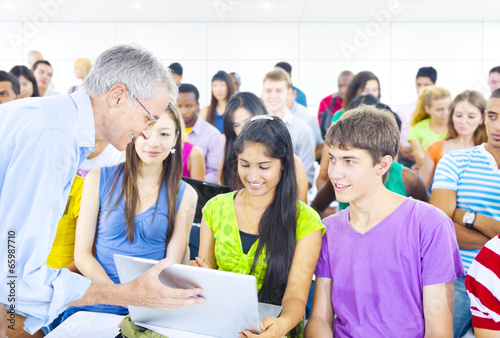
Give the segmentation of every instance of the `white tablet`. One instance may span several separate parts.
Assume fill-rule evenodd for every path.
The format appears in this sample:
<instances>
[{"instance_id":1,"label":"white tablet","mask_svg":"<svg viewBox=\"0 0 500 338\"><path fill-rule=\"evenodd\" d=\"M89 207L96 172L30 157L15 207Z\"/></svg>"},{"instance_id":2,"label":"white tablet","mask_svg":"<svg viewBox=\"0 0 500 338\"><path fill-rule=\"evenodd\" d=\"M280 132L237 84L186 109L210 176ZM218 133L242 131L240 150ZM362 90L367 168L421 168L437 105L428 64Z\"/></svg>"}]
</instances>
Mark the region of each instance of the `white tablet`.
<instances>
[{"instance_id":1,"label":"white tablet","mask_svg":"<svg viewBox=\"0 0 500 338\"><path fill-rule=\"evenodd\" d=\"M278 317L283 307L267 304L261 306L264 317L260 317L256 282L255 276L201 268L178 264L174 264L160 273L160 281L167 286L177 288L190 288L199 287L203 289L201 296L207 300L202 304L170 311L157 310L133 306L128 307L132 320L138 325L142 323L219 337L235 337L237 333L248 329L260 333L260 321L265 317L272 316ZM114 258L118 273L122 284L130 282L156 264L157 261L114 254Z\"/></svg>"}]
</instances>

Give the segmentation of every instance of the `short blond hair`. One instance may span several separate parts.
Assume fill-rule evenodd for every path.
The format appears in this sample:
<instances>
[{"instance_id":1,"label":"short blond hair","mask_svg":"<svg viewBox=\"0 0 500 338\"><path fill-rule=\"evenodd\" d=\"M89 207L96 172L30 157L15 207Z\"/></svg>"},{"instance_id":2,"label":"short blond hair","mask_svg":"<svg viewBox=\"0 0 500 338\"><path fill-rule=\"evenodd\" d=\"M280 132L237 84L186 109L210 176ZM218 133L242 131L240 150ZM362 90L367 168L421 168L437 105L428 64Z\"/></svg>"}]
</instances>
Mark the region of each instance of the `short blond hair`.
<instances>
[{"instance_id":1,"label":"short blond hair","mask_svg":"<svg viewBox=\"0 0 500 338\"><path fill-rule=\"evenodd\" d=\"M437 86L435 87L427 87L423 89L419 96L417 103L416 108L412 115L411 126L425 119L430 118L430 115L426 112L425 107L431 107L434 101L446 98L451 98L451 94L446 88Z\"/></svg>"},{"instance_id":2,"label":"short blond hair","mask_svg":"<svg viewBox=\"0 0 500 338\"><path fill-rule=\"evenodd\" d=\"M88 73L92 67L92 61L86 58L78 58L73 64L74 67L86 70L87 72Z\"/></svg>"},{"instance_id":3,"label":"short blond hair","mask_svg":"<svg viewBox=\"0 0 500 338\"><path fill-rule=\"evenodd\" d=\"M289 89L293 88L291 78L287 72L281 68L277 67L271 71L266 74L263 81L264 82L268 80L271 81L285 81L287 85L288 90Z\"/></svg>"}]
</instances>

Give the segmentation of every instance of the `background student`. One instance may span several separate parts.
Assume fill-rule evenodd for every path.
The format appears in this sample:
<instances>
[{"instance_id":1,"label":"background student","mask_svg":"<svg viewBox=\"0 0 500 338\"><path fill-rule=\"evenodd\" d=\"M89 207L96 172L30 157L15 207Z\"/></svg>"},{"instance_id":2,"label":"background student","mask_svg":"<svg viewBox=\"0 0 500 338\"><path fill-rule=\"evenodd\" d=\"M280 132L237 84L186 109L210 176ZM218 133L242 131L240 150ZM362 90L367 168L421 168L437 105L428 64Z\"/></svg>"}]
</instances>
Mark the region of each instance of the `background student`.
<instances>
[{"instance_id":1,"label":"background student","mask_svg":"<svg viewBox=\"0 0 500 338\"><path fill-rule=\"evenodd\" d=\"M447 122L449 110L449 106L451 102L451 96L448 90L442 87L428 87L423 89L419 97L415 111L412 116L411 125L408 138L416 164L414 165L413 169L418 171L421 167L425 156L425 149L432 143L438 140L444 139L447 135Z\"/></svg>"},{"instance_id":2,"label":"background student","mask_svg":"<svg viewBox=\"0 0 500 338\"><path fill-rule=\"evenodd\" d=\"M441 158L450 151L473 147L484 143L487 139L484 122L484 118L483 113L486 105L486 101L481 93L474 91L466 90L455 97L449 108L450 112L448 117L447 126L448 131L446 139L433 142L427 147L424 159L419 173L429 189L434 175L435 168Z\"/></svg>"},{"instance_id":3,"label":"background student","mask_svg":"<svg viewBox=\"0 0 500 338\"><path fill-rule=\"evenodd\" d=\"M221 70L216 73L212 78L211 87L211 98L210 105L204 108L200 112L200 117L217 128L223 134L223 129L222 124L224 112L226 108L227 103L232 95L234 94L234 90L231 78L226 72Z\"/></svg>"},{"instance_id":4,"label":"background student","mask_svg":"<svg viewBox=\"0 0 500 338\"><path fill-rule=\"evenodd\" d=\"M430 201L430 203L442 210L454 223L457 241L459 246L463 264L466 272L479 251L489 240L500 233L500 207L497 202L500 196L500 137L500 125L499 121L500 111L500 89L496 89L492 94L486 105L484 115L487 138L487 142L481 145L448 153L441 159L436 168ZM454 281L454 298L453 327L454 337L462 337L471 326L472 320L469 298L465 289L465 277L461 277Z\"/></svg>"}]
</instances>

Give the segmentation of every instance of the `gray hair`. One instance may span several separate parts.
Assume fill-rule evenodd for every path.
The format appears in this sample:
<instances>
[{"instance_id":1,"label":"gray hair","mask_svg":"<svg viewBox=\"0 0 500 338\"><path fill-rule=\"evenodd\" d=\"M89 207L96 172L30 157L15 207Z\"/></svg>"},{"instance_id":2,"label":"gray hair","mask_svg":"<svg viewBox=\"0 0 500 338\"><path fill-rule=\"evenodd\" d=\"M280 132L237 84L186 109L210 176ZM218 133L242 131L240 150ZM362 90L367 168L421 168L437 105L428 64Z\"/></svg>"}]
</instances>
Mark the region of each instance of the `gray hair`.
<instances>
[{"instance_id":1,"label":"gray hair","mask_svg":"<svg viewBox=\"0 0 500 338\"><path fill-rule=\"evenodd\" d=\"M161 85L166 86L170 92L170 100L175 100L177 96L178 91L174 81L170 73L152 53L142 47L134 45L118 45L107 50L100 54L96 60L93 67L83 83L83 87L91 97L95 97L105 93L114 85L119 83L124 84L131 95L129 99L133 95L139 99L149 100L153 98L157 87Z\"/></svg>"}]
</instances>

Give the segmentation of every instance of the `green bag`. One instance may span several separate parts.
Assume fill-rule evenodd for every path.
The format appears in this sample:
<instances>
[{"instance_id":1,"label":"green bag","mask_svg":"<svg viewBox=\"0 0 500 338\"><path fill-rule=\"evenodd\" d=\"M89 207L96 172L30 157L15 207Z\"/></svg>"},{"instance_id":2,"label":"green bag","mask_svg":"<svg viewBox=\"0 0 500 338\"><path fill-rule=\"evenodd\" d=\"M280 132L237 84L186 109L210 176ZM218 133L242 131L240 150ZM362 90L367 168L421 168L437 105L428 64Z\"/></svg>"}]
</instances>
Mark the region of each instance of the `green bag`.
<instances>
[{"instance_id":1,"label":"green bag","mask_svg":"<svg viewBox=\"0 0 500 338\"><path fill-rule=\"evenodd\" d=\"M120 329L121 333L118 337L129 338L169 338L152 330L151 330L135 325L131 319L129 314L122 321Z\"/></svg>"},{"instance_id":2,"label":"green bag","mask_svg":"<svg viewBox=\"0 0 500 338\"><path fill-rule=\"evenodd\" d=\"M121 334L116 337L116 338L120 337L125 338L168 338L168 337L151 330L135 325L131 319L129 314L123 320L121 324ZM296 327L298 333L294 336L298 338L303 338L303 331L305 322L303 318ZM285 336L288 338L292 337L292 333L289 333Z\"/></svg>"}]
</instances>

